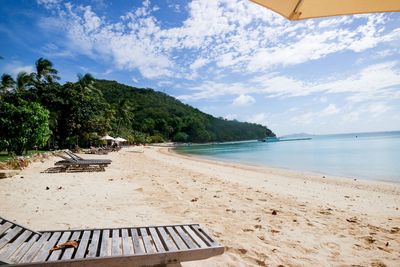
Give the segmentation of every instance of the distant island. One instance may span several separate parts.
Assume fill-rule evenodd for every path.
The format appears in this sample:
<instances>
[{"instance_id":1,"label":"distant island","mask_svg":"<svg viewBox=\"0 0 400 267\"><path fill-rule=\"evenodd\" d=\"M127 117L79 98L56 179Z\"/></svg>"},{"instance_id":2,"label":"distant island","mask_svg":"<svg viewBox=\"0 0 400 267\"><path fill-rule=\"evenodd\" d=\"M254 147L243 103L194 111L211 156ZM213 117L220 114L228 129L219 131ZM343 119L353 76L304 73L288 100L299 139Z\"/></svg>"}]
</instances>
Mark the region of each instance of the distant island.
<instances>
[{"instance_id":1,"label":"distant island","mask_svg":"<svg viewBox=\"0 0 400 267\"><path fill-rule=\"evenodd\" d=\"M0 95L0 112L1 116L0 125L0 151L4 150L20 154L29 149L36 148L51 149L55 148L88 147L94 144L101 144L99 137L105 134L124 137L130 143L139 144L170 141L175 142L192 142L199 143L249 140L276 136L271 130L262 125L214 117L188 105L164 93L147 88L137 88L121 84L115 81L101 80L96 79L89 74L79 75L76 82L59 83L60 78L57 71L49 60L41 58L35 63L36 69L31 73L21 72L15 77L5 73L1 76Z\"/></svg>"}]
</instances>

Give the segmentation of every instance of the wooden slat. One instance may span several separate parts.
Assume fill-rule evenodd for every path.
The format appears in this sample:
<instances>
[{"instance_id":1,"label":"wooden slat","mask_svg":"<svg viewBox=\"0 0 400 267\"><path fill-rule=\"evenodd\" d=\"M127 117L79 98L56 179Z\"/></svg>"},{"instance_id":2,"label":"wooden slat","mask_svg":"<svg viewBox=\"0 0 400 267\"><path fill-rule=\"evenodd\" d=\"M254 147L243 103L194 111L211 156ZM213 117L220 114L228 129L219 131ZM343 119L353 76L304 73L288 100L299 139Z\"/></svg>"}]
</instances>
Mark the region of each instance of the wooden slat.
<instances>
[{"instance_id":1,"label":"wooden slat","mask_svg":"<svg viewBox=\"0 0 400 267\"><path fill-rule=\"evenodd\" d=\"M33 262L39 262L46 261L46 260L50 253L49 250L56 244L59 239L61 235L61 232L53 232L51 237L50 237L49 241L44 244L38 253L36 257L37 258L34 258Z\"/></svg>"},{"instance_id":2,"label":"wooden slat","mask_svg":"<svg viewBox=\"0 0 400 267\"><path fill-rule=\"evenodd\" d=\"M100 230L94 230L93 233L90 244L88 250L88 255L85 257L96 257L97 252L99 244L100 234Z\"/></svg>"},{"instance_id":3,"label":"wooden slat","mask_svg":"<svg viewBox=\"0 0 400 267\"><path fill-rule=\"evenodd\" d=\"M6 231L10 228L11 228L11 227L13 224L7 221L5 223L0 226L0 236Z\"/></svg>"},{"instance_id":4,"label":"wooden slat","mask_svg":"<svg viewBox=\"0 0 400 267\"><path fill-rule=\"evenodd\" d=\"M106 229L107 230L103 230L102 234L102 238L100 252L100 257L108 256L108 247L110 232L110 230Z\"/></svg>"},{"instance_id":5,"label":"wooden slat","mask_svg":"<svg viewBox=\"0 0 400 267\"><path fill-rule=\"evenodd\" d=\"M44 233L37 242L35 242L32 246L22 258L20 261L21 262L31 262L33 258L37 255L38 252L47 241L51 234L52 233Z\"/></svg>"},{"instance_id":6,"label":"wooden slat","mask_svg":"<svg viewBox=\"0 0 400 267\"><path fill-rule=\"evenodd\" d=\"M168 250L169 251L175 251L177 250L175 245L173 241L169 235L166 232L164 228L165 227L157 227L158 232L161 234L163 245L164 243Z\"/></svg>"},{"instance_id":7,"label":"wooden slat","mask_svg":"<svg viewBox=\"0 0 400 267\"><path fill-rule=\"evenodd\" d=\"M11 240L19 234L23 229L21 227L17 226L7 232L0 240L0 248L1 248L11 241Z\"/></svg>"},{"instance_id":8,"label":"wooden slat","mask_svg":"<svg viewBox=\"0 0 400 267\"><path fill-rule=\"evenodd\" d=\"M131 239L129 236L128 229L123 229L121 230L122 242L122 249L123 255L132 255L133 253L132 248L130 244L132 244Z\"/></svg>"},{"instance_id":9,"label":"wooden slat","mask_svg":"<svg viewBox=\"0 0 400 267\"><path fill-rule=\"evenodd\" d=\"M186 234L181 226L177 226L175 227L174 227L177 231L179 235L183 240L187 246L191 249L195 249L198 248L197 246L187 234Z\"/></svg>"},{"instance_id":10,"label":"wooden slat","mask_svg":"<svg viewBox=\"0 0 400 267\"><path fill-rule=\"evenodd\" d=\"M168 231L172 237L175 243L180 250L183 250L188 248L184 242L182 240L176 233L174 229L171 227L166 227Z\"/></svg>"},{"instance_id":11,"label":"wooden slat","mask_svg":"<svg viewBox=\"0 0 400 267\"><path fill-rule=\"evenodd\" d=\"M63 254L61 259L63 260L67 259L71 259L75 248L71 247L72 248L66 248ZM81 233L81 231L74 231L70 239L70 240L74 240L78 241L80 237Z\"/></svg>"},{"instance_id":12,"label":"wooden slat","mask_svg":"<svg viewBox=\"0 0 400 267\"><path fill-rule=\"evenodd\" d=\"M53 261L58 260L63 250L64 249L62 249L58 250L52 251L50 256L48 260L49 261ZM71 237L71 232L64 232L59 240L56 244L56 245L60 245L60 244L64 243L69 240L70 235Z\"/></svg>"},{"instance_id":13,"label":"wooden slat","mask_svg":"<svg viewBox=\"0 0 400 267\"><path fill-rule=\"evenodd\" d=\"M200 248L207 248L208 246L194 231L189 225L182 226L188 234L196 243Z\"/></svg>"},{"instance_id":14,"label":"wooden slat","mask_svg":"<svg viewBox=\"0 0 400 267\"><path fill-rule=\"evenodd\" d=\"M113 229L112 232L112 240L111 255L113 256L122 255L121 246L121 240L119 234L119 229Z\"/></svg>"},{"instance_id":15,"label":"wooden slat","mask_svg":"<svg viewBox=\"0 0 400 267\"><path fill-rule=\"evenodd\" d=\"M131 228L132 238L134 250L135 255L138 254L143 254L143 251L140 244L141 240L139 236L137 230L139 229L135 228Z\"/></svg>"},{"instance_id":16,"label":"wooden slat","mask_svg":"<svg viewBox=\"0 0 400 267\"><path fill-rule=\"evenodd\" d=\"M30 239L29 241L22 245L22 247L16 254L11 256L10 258L10 262L16 262L16 263L20 262L22 258L28 251L37 240L41 236L37 234L34 234ZM32 231L28 231L26 232L30 232Z\"/></svg>"},{"instance_id":17,"label":"wooden slat","mask_svg":"<svg viewBox=\"0 0 400 267\"><path fill-rule=\"evenodd\" d=\"M217 243L213 238L206 233L204 231L199 225L194 225L192 226L195 231L201 236L204 241L205 239L205 242L210 244L210 246L211 246Z\"/></svg>"},{"instance_id":18,"label":"wooden slat","mask_svg":"<svg viewBox=\"0 0 400 267\"><path fill-rule=\"evenodd\" d=\"M77 259L84 258L84 257L86 253L87 247L91 232L90 230L85 230L87 231L84 231L81 239L79 243L79 245L76 253L74 257L74 259Z\"/></svg>"},{"instance_id":19,"label":"wooden slat","mask_svg":"<svg viewBox=\"0 0 400 267\"><path fill-rule=\"evenodd\" d=\"M161 241L155 228L154 227L150 227L149 229L150 233L155 245L158 252L165 252L165 249Z\"/></svg>"},{"instance_id":20,"label":"wooden slat","mask_svg":"<svg viewBox=\"0 0 400 267\"><path fill-rule=\"evenodd\" d=\"M142 237L146 252L147 253L154 253L154 252L149 236L148 236L146 228L140 228L140 232Z\"/></svg>"},{"instance_id":21,"label":"wooden slat","mask_svg":"<svg viewBox=\"0 0 400 267\"><path fill-rule=\"evenodd\" d=\"M28 230L23 230L22 234L9 246L5 252L1 254L0 258L8 259L6 258L8 258L16 252L20 247L32 234L32 232Z\"/></svg>"}]
</instances>

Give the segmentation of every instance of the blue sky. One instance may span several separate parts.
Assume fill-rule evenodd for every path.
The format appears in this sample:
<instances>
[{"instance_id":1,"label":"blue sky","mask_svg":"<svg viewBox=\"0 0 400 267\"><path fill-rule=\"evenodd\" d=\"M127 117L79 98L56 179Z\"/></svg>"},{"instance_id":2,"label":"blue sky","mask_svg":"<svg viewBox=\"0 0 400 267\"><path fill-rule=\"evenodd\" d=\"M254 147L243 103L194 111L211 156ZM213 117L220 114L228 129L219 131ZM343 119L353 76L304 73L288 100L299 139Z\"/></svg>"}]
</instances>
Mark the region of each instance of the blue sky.
<instances>
[{"instance_id":1,"label":"blue sky","mask_svg":"<svg viewBox=\"0 0 400 267\"><path fill-rule=\"evenodd\" d=\"M268 10L246 0L152 1L122 1L89 0L81 1L44 0L32 1L12 0L2 2L0 9L0 54L4 59L0 61L0 72L15 75L20 71L32 71L35 60L42 56L52 61L60 72L62 82L76 80L76 74L89 72L97 78L115 80L132 86L152 88L169 94L203 111L218 117L259 123L267 126L279 135L303 132L319 134L331 133L394 130L400 130L400 13L375 14L338 17L291 22Z\"/></svg>"}]
</instances>

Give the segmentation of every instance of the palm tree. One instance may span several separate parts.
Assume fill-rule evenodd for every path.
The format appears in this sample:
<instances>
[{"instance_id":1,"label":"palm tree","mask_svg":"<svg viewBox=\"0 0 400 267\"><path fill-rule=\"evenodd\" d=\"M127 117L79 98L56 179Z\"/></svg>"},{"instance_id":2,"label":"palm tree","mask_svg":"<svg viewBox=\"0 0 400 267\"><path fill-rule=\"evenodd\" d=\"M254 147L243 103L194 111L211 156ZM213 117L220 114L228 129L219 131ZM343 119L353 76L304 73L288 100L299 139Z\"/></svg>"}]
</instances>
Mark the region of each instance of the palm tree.
<instances>
[{"instance_id":1,"label":"palm tree","mask_svg":"<svg viewBox=\"0 0 400 267\"><path fill-rule=\"evenodd\" d=\"M94 86L95 78L89 73L84 74L86 75L78 74L77 75L78 79L77 84L78 84L81 91L86 93L86 92L95 94L100 95L102 95L102 92Z\"/></svg>"},{"instance_id":2,"label":"palm tree","mask_svg":"<svg viewBox=\"0 0 400 267\"><path fill-rule=\"evenodd\" d=\"M13 88L15 84L15 82L11 75L4 73L1 77L1 83L0 87L2 91L4 91L8 89Z\"/></svg>"},{"instance_id":3,"label":"palm tree","mask_svg":"<svg viewBox=\"0 0 400 267\"><path fill-rule=\"evenodd\" d=\"M28 89L28 86L31 85L32 81L32 74L28 74L27 72L21 71L23 72L19 72L16 79L16 91L20 93Z\"/></svg>"},{"instance_id":4,"label":"palm tree","mask_svg":"<svg viewBox=\"0 0 400 267\"><path fill-rule=\"evenodd\" d=\"M35 78L36 82L40 83L44 80L43 79L49 83L51 83L55 81L55 80L59 80L60 78L61 77L57 76L58 72L57 70L53 68L53 64L52 62L48 60L43 58L39 58L35 63L36 69Z\"/></svg>"}]
</instances>

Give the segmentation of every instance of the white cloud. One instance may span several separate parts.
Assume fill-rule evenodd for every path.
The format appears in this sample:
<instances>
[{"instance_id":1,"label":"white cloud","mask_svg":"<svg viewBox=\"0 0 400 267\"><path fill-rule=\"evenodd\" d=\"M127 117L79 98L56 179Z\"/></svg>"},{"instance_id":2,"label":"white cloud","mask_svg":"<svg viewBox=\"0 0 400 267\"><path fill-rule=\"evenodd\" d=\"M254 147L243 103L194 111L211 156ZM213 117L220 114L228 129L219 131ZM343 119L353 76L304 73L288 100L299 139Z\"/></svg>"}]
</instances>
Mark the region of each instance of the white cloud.
<instances>
[{"instance_id":1,"label":"white cloud","mask_svg":"<svg viewBox=\"0 0 400 267\"><path fill-rule=\"evenodd\" d=\"M319 115L320 117L323 116L328 116L336 114L340 112L340 108L339 110L334 104L329 104L325 109L321 111Z\"/></svg>"},{"instance_id":2,"label":"white cloud","mask_svg":"<svg viewBox=\"0 0 400 267\"><path fill-rule=\"evenodd\" d=\"M25 65L22 63L18 61L13 61L10 63L6 64L3 68L3 72L6 73L10 74L15 77L20 72L24 72L29 73L34 72L34 66L32 65Z\"/></svg>"},{"instance_id":3,"label":"white cloud","mask_svg":"<svg viewBox=\"0 0 400 267\"><path fill-rule=\"evenodd\" d=\"M259 124L266 125L267 125L267 120L269 115L267 113L263 112L252 115L246 121Z\"/></svg>"},{"instance_id":4,"label":"white cloud","mask_svg":"<svg viewBox=\"0 0 400 267\"><path fill-rule=\"evenodd\" d=\"M373 103L368 107L368 111L370 112L373 117L377 117L381 116L381 115L391 109L390 108L390 107L383 103Z\"/></svg>"},{"instance_id":5,"label":"white cloud","mask_svg":"<svg viewBox=\"0 0 400 267\"><path fill-rule=\"evenodd\" d=\"M196 70L204 66L208 63L208 60L204 58L199 58L195 60L190 66L190 67L192 70Z\"/></svg>"},{"instance_id":6,"label":"white cloud","mask_svg":"<svg viewBox=\"0 0 400 267\"><path fill-rule=\"evenodd\" d=\"M47 9L50 9L55 7L62 1L60 0L37 0L37 2L38 4L43 6Z\"/></svg>"},{"instance_id":7,"label":"white cloud","mask_svg":"<svg viewBox=\"0 0 400 267\"><path fill-rule=\"evenodd\" d=\"M382 15L375 15L328 19L318 22L311 20L292 23L271 12L245 0L218 1L204 0L190 2L187 6L188 16L181 26L169 28L161 27L162 23L152 13L157 9L145 0L142 6L121 16L121 21L110 22L94 13L90 7L68 5L58 13L64 29L67 33L67 48L95 59L111 60L118 68L128 70L138 69L145 78L173 77L193 79L189 72L206 66L214 72L220 68L234 72L256 72L268 69L299 64L320 59L332 54L346 51L361 52L385 42L392 42L400 39L400 31L396 29L392 30L385 29L386 16ZM40 0L49 3L57 0ZM186 62L193 62L189 66Z\"/></svg>"},{"instance_id":8,"label":"white cloud","mask_svg":"<svg viewBox=\"0 0 400 267\"><path fill-rule=\"evenodd\" d=\"M302 114L297 115L291 118L291 121L295 123L304 125L305 124L310 124L322 118L330 117L331 116L339 113L340 109L336 107L337 106L333 104L329 104L327 107L319 111L312 111L306 112Z\"/></svg>"},{"instance_id":9,"label":"white cloud","mask_svg":"<svg viewBox=\"0 0 400 267\"><path fill-rule=\"evenodd\" d=\"M232 105L236 107L242 107L251 105L255 103L256 102L255 98L249 95L242 94L233 100Z\"/></svg>"}]
</instances>

